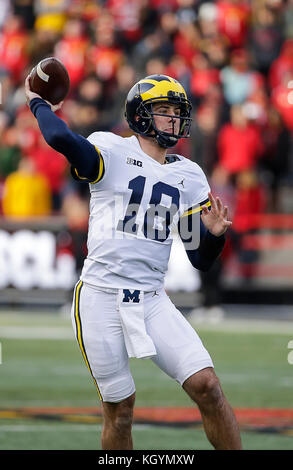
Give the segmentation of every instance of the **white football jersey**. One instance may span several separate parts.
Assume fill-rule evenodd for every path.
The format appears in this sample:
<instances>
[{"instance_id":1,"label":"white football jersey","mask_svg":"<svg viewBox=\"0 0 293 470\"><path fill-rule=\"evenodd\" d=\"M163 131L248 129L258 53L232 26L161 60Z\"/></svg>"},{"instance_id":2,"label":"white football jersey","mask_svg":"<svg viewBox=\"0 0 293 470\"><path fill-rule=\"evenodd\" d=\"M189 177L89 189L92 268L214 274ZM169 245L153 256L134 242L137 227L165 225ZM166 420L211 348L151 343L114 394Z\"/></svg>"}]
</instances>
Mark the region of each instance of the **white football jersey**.
<instances>
[{"instance_id":1,"label":"white football jersey","mask_svg":"<svg viewBox=\"0 0 293 470\"><path fill-rule=\"evenodd\" d=\"M170 163L162 165L147 154L143 152L136 136L124 138L109 132L95 132L87 138L96 148L100 157L100 171L96 182L90 183L90 210L88 240L88 254L80 277L84 282L97 287L135 289L146 291L155 291L164 285L164 277L167 270L172 242L172 231L177 225L180 217L184 214L190 213L190 208L198 208L208 200L209 185L203 172L197 164L179 155L167 156Z\"/></svg>"}]
</instances>

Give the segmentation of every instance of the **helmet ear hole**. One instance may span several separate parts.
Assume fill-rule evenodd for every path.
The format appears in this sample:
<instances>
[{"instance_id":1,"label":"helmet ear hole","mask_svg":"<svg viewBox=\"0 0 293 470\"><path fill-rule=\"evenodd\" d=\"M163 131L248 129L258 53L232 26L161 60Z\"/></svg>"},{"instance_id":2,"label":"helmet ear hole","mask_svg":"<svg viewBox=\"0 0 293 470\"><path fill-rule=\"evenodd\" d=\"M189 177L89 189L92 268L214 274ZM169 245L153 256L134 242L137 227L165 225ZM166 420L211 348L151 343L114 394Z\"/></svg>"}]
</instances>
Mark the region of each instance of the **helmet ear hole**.
<instances>
[{"instance_id":1,"label":"helmet ear hole","mask_svg":"<svg viewBox=\"0 0 293 470\"><path fill-rule=\"evenodd\" d=\"M135 115L135 128L136 126L138 132L144 134L148 133L151 129L152 125L152 116L147 106L145 106L143 102L138 106L137 111Z\"/></svg>"},{"instance_id":2,"label":"helmet ear hole","mask_svg":"<svg viewBox=\"0 0 293 470\"><path fill-rule=\"evenodd\" d=\"M151 117L145 118L141 116L137 115L135 117L135 126L138 132L141 133L145 134L146 133L150 130L151 124Z\"/></svg>"}]
</instances>

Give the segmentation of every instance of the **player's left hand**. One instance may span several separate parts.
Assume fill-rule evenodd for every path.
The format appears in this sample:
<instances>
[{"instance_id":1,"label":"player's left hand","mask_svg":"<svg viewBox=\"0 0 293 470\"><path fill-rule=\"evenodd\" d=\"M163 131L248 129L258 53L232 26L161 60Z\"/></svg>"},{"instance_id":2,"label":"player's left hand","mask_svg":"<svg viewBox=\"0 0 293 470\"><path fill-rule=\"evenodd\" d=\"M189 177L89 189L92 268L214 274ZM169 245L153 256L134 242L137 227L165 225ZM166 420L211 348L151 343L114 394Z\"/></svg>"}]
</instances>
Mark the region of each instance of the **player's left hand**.
<instances>
[{"instance_id":1,"label":"player's left hand","mask_svg":"<svg viewBox=\"0 0 293 470\"><path fill-rule=\"evenodd\" d=\"M29 81L30 75L28 75L25 81L25 90L26 100L29 107L29 105L31 100L35 98L38 98L43 99L41 96L34 92L30 90L30 85ZM49 101L45 100L44 100L51 108L52 111L55 112L60 109L63 103L63 101L55 105L51 104Z\"/></svg>"},{"instance_id":2,"label":"player's left hand","mask_svg":"<svg viewBox=\"0 0 293 470\"><path fill-rule=\"evenodd\" d=\"M215 236L219 236L223 235L232 224L232 221L228 221L228 207L223 205L222 200L218 197L214 198L211 192L209 192L209 199L211 203L211 209L209 210L206 205L202 207L202 213L201 217L202 221L207 229Z\"/></svg>"}]
</instances>

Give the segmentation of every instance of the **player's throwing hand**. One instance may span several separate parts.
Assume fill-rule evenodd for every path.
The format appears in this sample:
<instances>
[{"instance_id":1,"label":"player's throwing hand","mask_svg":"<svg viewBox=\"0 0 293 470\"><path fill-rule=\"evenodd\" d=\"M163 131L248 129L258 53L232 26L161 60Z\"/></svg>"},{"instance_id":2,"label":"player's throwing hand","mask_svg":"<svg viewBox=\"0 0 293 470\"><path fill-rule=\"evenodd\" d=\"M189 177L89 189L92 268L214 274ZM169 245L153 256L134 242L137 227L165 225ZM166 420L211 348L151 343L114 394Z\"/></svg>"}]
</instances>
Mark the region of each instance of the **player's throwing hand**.
<instances>
[{"instance_id":1,"label":"player's throwing hand","mask_svg":"<svg viewBox=\"0 0 293 470\"><path fill-rule=\"evenodd\" d=\"M232 224L232 222L228 220L228 210L227 206L223 206L222 200L218 197L214 198L211 192L208 192L209 198L211 205L210 211L207 206L202 206L202 213L201 217L203 222L206 227L213 235L218 236L223 235Z\"/></svg>"},{"instance_id":2,"label":"player's throwing hand","mask_svg":"<svg viewBox=\"0 0 293 470\"><path fill-rule=\"evenodd\" d=\"M30 85L29 81L30 75L28 75L25 81L25 90L26 100L29 107L31 101L35 98L43 99L41 96L34 92L30 90ZM45 100L44 100L50 106L52 111L55 112L59 110L63 104L63 101L55 105L52 105L49 101Z\"/></svg>"}]
</instances>

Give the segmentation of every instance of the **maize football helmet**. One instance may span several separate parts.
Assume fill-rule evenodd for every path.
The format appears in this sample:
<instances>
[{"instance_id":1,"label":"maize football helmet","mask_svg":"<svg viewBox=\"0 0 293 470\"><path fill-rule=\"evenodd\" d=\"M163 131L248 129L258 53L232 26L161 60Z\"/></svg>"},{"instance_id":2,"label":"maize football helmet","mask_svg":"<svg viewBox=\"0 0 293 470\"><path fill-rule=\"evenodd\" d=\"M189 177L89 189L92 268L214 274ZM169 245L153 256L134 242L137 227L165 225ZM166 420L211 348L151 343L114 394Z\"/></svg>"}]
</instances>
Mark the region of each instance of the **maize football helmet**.
<instances>
[{"instance_id":1,"label":"maize football helmet","mask_svg":"<svg viewBox=\"0 0 293 470\"><path fill-rule=\"evenodd\" d=\"M128 94L125 105L125 116L129 126L135 133L145 136L155 138L160 146L164 148L168 148L174 146L180 138L184 138L189 137L190 133L191 119L191 112L192 106L183 87L177 80L165 75L151 75L137 82L131 89ZM155 125L154 116L161 115L153 112L153 103L166 102L180 106L180 116L175 118L180 120L179 133L174 133L174 124L173 127L173 133L164 132L159 130Z\"/></svg>"}]
</instances>

